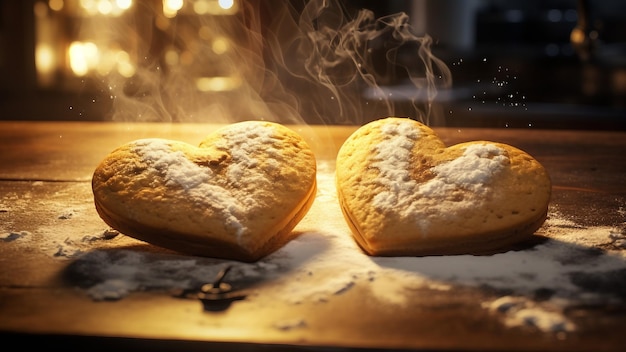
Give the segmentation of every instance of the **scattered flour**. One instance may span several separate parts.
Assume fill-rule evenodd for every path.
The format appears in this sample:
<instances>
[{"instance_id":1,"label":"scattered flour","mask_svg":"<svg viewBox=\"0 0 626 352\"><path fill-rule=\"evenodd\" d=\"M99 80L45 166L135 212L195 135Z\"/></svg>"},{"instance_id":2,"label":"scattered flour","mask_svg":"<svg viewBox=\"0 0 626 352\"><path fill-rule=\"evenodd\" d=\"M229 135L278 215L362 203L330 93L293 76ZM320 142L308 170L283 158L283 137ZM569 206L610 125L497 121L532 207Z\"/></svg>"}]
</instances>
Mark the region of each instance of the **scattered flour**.
<instances>
[{"instance_id":1,"label":"scattered flour","mask_svg":"<svg viewBox=\"0 0 626 352\"><path fill-rule=\"evenodd\" d=\"M247 299L288 305L323 304L358 287L369 291L373 299L383 304L402 307L415 300L415 290L439 291L449 293L460 287L481 290L491 288L485 294L486 302L476 302L508 326L558 333L577 330L576 320L567 315L567 307L611 303L623 305L626 294L626 253L624 246L626 235L622 230L608 227L582 227L553 212L539 232L546 240L530 248L487 256L373 257L363 254L354 241L342 215L336 196L334 180L334 164L321 162L318 166L318 194L312 209L295 229L300 235L279 250L255 263L244 263L158 252L119 248L126 240L137 243L108 229L84 229L77 233L76 226L65 228L72 223L80 224L84 210L77 208L71 218L66 220L55 218L51 226L30 231L8 231L0 236L0 245L33 245L31 238L39 235L38 242L44 252L63 260L70 260L69 272L94 300L119 300L135 291L185 289L210 282L225 265L233 265L227 279L231 284L246 283L255 291ZM292 320L276 322L274 327L279 330L303 329L308 326L304 318L296 317ZM270 281L271 287L263 286Z\"/></svg>"},{"instance_id":2,"label":"scattered flour","mask_svg":"<svg viewBox=\"0 0 626 352\"><path fill-rule=\"evenodd\" d=\"M25 237L28 237L32 234L28 231L15 231L13 232L9 232L2 234L0 234L0 241L5 242L12 242Z\"/></svg>"},{"instance_id":3,"label":"scattered flour","mask_svg":"<svg viewBox=\"0 0 626 352\"><path fill-rule=\"evenodd\" d=\"M623 233L617 230L612 230L609 235L612 241L612 244L616 247L622 249L626 249L626 234Z\"/></svg>"},{"instance_id":4,"label":"scattered flour","mask_svg":"<svg viewBox=\"0 0 626 352\"><path fill-rule=\"evenodd\" d=\"M304 328L308 325L307 324L305 320L301 318L293 318L295 319L284 320L276 322L274 325L275 328L281 330L286 331L300 328Z\"/></svg>"},{"instance_id":5,"label":"scattered flour","mask_svg":"<svg viewBox=\"0 0 626 352\"><path fill-rule=\"evenodd\" d=\"M128 295L132 291L136 291L139 287L137 283L133 283L122 279L111 279L99 283L91 287L87 290L88 294L95 300L101 301L106 300L117 300L122 298Z\"/></svg>"},{"instance_id":6,"label":"scattered flour","mask_svg":"<svg viewBox=\"0 0 626 352\"><path fill-rule=\"evenodd\" d=\"M70 185L67 190L55 192L51 197L45 200L40 199L34 200L33 196L11 197L11 208L7 209L6 213L13 214L28 214L28 218L38 217L36 228L23 224L18 226L11 215L4 223L0 222L0 242L11 243L27 247L31 250L37 250L52 257L60 259L72 259L96 248L107 248L107 246L120 246L131 241L109 241L119 235L117 231L110 229L100 221L94 208L92 199L81 197L72 198L70 207L66 201L57 201L55 197L59 196L66 199L67 195L84 194L89 188L89 184L81 184L78 186ZM37 209L46 209L43 213L36 212ZM32 183L39 186L39 181Z\"/></svg>"},{"instance_id":7,"label":"scattered flour","mask_svg":"<svg viewBox=\"0 0 626 352\"><path fill-rule=\"evenodd\" d=\"M569 332L575 330L575 325L569 320L564 317L562 311L563 307L555 304L546 307L522 297L504 296L491 302L483 303L483 307L497 314L503 314L505 324L510 327L523 326L529 326L537 328L542 331L563 332Z\"/></svg>"}]
</instances>

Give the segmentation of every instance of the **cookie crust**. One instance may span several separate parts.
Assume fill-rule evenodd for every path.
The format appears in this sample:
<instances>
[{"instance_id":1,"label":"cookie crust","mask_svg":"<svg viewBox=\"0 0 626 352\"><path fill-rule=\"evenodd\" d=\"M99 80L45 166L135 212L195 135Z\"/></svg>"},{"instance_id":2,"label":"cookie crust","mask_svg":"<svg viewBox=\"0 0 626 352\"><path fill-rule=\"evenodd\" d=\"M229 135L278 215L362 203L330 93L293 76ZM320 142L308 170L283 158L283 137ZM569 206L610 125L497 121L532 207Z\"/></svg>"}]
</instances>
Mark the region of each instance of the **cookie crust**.
<instances>
[{"instance_id":1,"label":"cookie crust","mask_svg":"<svg viewBox=\"0 0 626 352\"><path fill-rule=\"evenodd\" d=\"M246 261L255 261L277 249L293 238L292 230L312 206L316 191L316 160L310 147L295 131L276 123L257 121L247 121L226 126L211 134L197 147L181 142L159 139L147 139L134 141L119 147L107 156L94 171L92 187L96 209L104 221L124 234L163 247L190 254Z\"/></svg>"},{"instance_id":2,"label":"cookie crust","mask_svg":"<svg viewBox=\"0 0 626 352\"><path fill-rule=\"evenodd\" d=\"M543 166L528 154L509 145L487 141L475 141L446 147L433 130L418 122L405 118L385 118L363 126L348 138L339 151L337 158L336 183L342 211L358 244L370 255L391 256L470 254L486 253L509 248L514 244L529 238L543 223L546 217L551 190L550 178Z\"/></svg>"}]
</instances>

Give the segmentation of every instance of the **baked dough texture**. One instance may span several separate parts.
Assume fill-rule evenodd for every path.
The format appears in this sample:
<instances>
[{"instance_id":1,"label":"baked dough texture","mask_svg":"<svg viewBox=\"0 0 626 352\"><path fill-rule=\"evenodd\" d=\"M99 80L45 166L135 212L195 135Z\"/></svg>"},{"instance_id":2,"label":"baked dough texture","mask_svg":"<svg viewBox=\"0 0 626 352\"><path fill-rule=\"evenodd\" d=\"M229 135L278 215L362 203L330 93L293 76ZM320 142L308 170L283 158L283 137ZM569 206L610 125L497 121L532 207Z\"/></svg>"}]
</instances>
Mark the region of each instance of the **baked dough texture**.
<instances>
[{"instance_id":1,"label":"baked dough texture","mask_svg":"<svg viewBox=\"0 0 626 352\"><path fill-rule=\"evenodd\" d=\"M178 141L159 139L144 139L133 141L114 150L97 166L92 179L92 187L96 209L105 222L126 235L163 247L190 254L250 262L255 261L271 253L293 238L292 230L310 209L316 194L316 162L313 152L299 134L284 126L272 122L248 121L225 126L206 137L198 147Z\"/></svg>"},{"instance_id":2,"label":"baked dough texture","mask_svg":"<svg viewBox=\"0 0 626 352\"><path fill-rule=\"evenodd\" d=\"M541 164L525 152L509 145L486 141L475 141L446 147L432 129L416 121L406 118L389 117L374 121L358 129L343 144L337 155L336 180L339 202L356 241L366 253L376 256L408 256L462 254L486 254L506 250L516 243L528 239L544 223L551 194L551 182L548 174Z\"/></svg>"}]
</instances>

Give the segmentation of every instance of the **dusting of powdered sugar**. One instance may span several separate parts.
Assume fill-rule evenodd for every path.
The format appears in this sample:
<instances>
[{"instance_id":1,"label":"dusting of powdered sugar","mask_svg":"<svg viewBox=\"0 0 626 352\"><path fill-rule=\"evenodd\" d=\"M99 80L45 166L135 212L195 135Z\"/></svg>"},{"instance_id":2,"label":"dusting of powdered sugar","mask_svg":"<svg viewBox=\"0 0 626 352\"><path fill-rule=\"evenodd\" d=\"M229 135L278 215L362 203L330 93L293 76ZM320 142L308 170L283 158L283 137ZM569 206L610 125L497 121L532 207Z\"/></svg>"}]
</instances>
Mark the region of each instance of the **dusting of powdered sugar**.
<instances>
[{"instance_id":1,"label":"dusting of powdered sugar","mask_svg":"<svg viewBox=\"0 0 626 352\"><path fill-rule=\"evenodd\" d=\"M174 151L168 141L160 139L145 139L134 142L135 151L150 168L156 170L163 178L166 187L182 187L189 199L201 206L209 206L215 209L220 213L227 228L240 237L246 230L239 220L246 212L244 205L239 201L237 195L223 186L214 182L215 176L210 168L200 166L188 159L182 151Z\"/></svg>"},{"instance_id":2,"label":"dusting of powdered sugar","mask_svg":"<svg viewBox=\"0 0 626 352\"><path fill-rule=\"evenodd\" d=\"M401 122L397 124L387 124L380 127L385 139L375 147L372 166L380 170L378 181L385 189L374 196L372 206L382 211L391 211L399 213L401 217L418 219L418 225L426 234L428 226L428 215L438 211L443 214L474 207L480 199L480 195L488 192L490 180L506 167L509 160L504 150L493 143L478 143L465 146L462 156L429 169L436 176L421 185L410 176L412 151L415 143L420 137L420 130L409 122ZM456 199L452 194L458 190L465 190L479 197L469 197L463 200Z\"/></svg>"},{"instance_id":3,"label":"dusting of powdered sugar","mask_svg":"<svg viewBox=\"0 0 626 352\"><path fill-rule=\"evenodd\" d=\"M273 127L247 123L231 125L227 134L213 145L217 148L230 154L231 160L226 171L226 183L234 186L232 192L239 201L245 213L253 212L257 209L266 207L274 201L269 190L289 186L277 184L272 176L280 173L281 169L288 165L293 165L292 161L286 158L276 139L276 133Z\"/></svg>"},{"instance_id":4,"label":"dusting of powdered sugar","mask_svg":"<svg viewBox=\"0 0 626 352\"><path fill-rule=\"evenodd\" d=\"M210 168L199 165L190 160L183 152L173 150L169 142L161 139L146 139L135 142L135 151L145 163L162 175L166 186L175 186L182 187L189 199L202 206L208 206L218 211L226 227L239 238L248 230L241 220L248 214L263 206L263 197L258 194L272 185L269 176L285 161L279 150L273 146L274 129L267 126L241 124L232 126L229 134L214 144L217 149L227 152L231 157L226 169L225 176L214 174ZM261 152L269 156L261 166L257 157Z\"/></svg>"},{"instance_id":5,"label":"dusting of powdered sugar","mask_svg":"<svg viewBox=\"0 0 626 352\"><path fill-rule=\"evenodd\" d=\"M436 176L420 186L417 193L423 196L429 197L444 198L455 190L461 188L476 194L481 194L487 191L487 187L485 187L495 175L502 170L509 161L504 150L493 144L487 143L483 144L472 144L464 148L464 152L462 156L448 162L433 167L431 170Z\"/></svg>"},{"instance_id":6,"label":"dusting of powdered sugar","mask_svg":"<svg viewBox=\"0 0 626 352\"><path fill-rule=\"evenodd\" d=\"M230 127L228 136L219 140L215 145L218 149L226 151L231 155L232 162L227 171L227 178L229 182L248 182L255 185L262 184L262 185L270 183L270 179L259 174L250 173L249 170L259 166L259 160L252 155L258 155L261 148L264 152L274 157L270 159L277 162L283 158L280 155L280 151L274 147L272 142L274 134L273 128L264 126L243 124L238 124ZM274 163L268 167L277 167Z\"/></svg>"},{"instance_id":7,"label":"dusting of powdered sugar","mask_svg":"<svg viewBox=\"0 0 626 352\"><path fill-rule=\"evenodd\" d=\"M193 198L205 198L201 192L195 192L198 186L205 184L211 179L212 175L211 169L203 169L188 159L182 151L174 151L168 141L160 139L145 139L134 142L134 152L140 155L143 161L150 167L158 171L163 177L167 186L180 186L190 193Z\"/></svg>"},{"instance_id":8,"label":"dusting of powdered sugar","mask_svg":"<svg viewBox=\"0 0 626 352\"><path fill-rule=\"evenodd\" d=\"M384 136L384 141L375 146L375 151L371 165L379 170L380 174L378 180L386 189L373 197L373 205L379 209L409 209L415 201L416 193L418 186L417 182L411 178L409 171L411 169L410 160L412 149L415 143L420 137L420 130L413 125L413 123L404 121L396 124L385 124L380 128Z\"/></svg>"}]
</instances>

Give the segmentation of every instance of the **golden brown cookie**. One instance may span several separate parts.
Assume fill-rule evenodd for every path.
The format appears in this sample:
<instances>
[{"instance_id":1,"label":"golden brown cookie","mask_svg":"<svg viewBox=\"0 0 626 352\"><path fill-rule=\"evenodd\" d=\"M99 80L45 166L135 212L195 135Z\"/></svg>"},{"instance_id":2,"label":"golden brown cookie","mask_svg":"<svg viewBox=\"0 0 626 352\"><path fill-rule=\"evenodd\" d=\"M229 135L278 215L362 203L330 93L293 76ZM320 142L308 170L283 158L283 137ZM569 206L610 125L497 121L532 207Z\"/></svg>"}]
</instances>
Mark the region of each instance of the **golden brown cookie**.
<instances>
[{"instance_id":1,"label":"golden brown cookie","mask_svg":"<svg viewBox=\"0 0 626 352\"><path fill-rule=\"evenodd\" d=\"M446 147L432 129L416 121L405 118L390 117L372 122L360 128L345 141L337 156L336 183L341 208L357 242L367 254L381 256L406 256L460 254L481 254L508 249L513 244L529 238L545 221L552 186L549 176L541 164L525 152L506 144L484 141L475 141Z\"/></svg>"},{"instance_id":2,"label":"golden brown cookie","mask_svg":"<svg viewBox=\"0 0 626 352\"><path fill-rule=\"evenodd\" d=\"M267 122L249 121L229 125L212 133L197 147L178 141L159 139L142 139L121 146L108 155L95 170L92 181L92 187L97 211L105 222L126 235L163 247L190 254L246 261L254 261L278 249L293 237L292 230L308 211L315 197L316 185L316 162L312 150L298 134L283 125Z\"/></svg>"}]
</instances>

